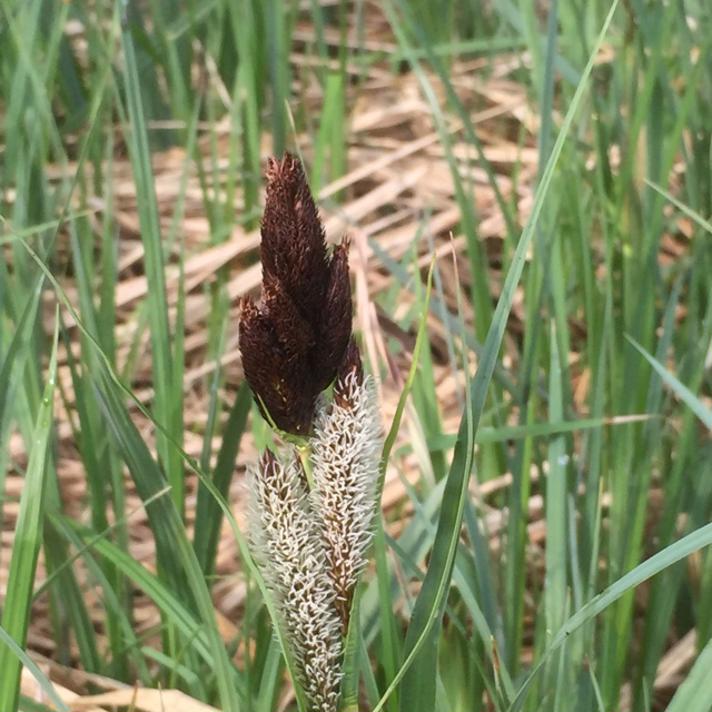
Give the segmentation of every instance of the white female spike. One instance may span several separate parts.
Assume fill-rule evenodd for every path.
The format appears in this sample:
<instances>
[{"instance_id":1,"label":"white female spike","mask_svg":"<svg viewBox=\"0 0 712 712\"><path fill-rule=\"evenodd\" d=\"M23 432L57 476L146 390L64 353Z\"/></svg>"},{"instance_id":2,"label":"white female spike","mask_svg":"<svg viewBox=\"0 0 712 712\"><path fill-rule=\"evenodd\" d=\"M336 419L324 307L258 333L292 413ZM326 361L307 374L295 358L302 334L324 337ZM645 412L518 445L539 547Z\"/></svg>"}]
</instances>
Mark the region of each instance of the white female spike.
<instances>
[{"instance_id":1,"label":"white female spike","mask_svg":"<svg viewBox=\"0 0 712 712\"><path fill-rule=\"evenodd\" d=\"M341 625L337 613L333 583L329 578L319 528L310 509L306 481L301 466L294 456L283 464L268 450L261 460L258 469L252 472L250 518L250 537L254 554L286 630L299 673L299 680L315 712L334 712L337 707L341 674L340 665L342 652Z\"/></svg>"},{"instance_id":2,"label":"white female spike","mask_svg":"<svg viewBox=\"0 0 712 712\"><path fill-rule=\"evenodd\" d=\"M313 485L310 495L312 510L317 514L321 527L328 572L333 582L343 633L347 629L353 592L359 577L367 562L366 553L372 537L372 526L382 444L380 418L371 378L364 377L356 347L352 344L334 386L334 397L331 403L322 402L318 408L314 426L314 435L310 441Z\"/></svg>"}]
</instances>

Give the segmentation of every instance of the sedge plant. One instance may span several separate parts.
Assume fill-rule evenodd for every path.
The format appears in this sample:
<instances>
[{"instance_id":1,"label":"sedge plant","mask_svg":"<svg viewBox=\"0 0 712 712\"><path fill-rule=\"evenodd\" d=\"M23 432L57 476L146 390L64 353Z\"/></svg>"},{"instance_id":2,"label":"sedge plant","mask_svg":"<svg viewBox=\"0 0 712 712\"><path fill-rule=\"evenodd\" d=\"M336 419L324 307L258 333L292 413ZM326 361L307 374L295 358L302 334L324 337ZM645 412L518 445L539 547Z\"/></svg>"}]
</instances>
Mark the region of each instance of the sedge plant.
<instances>
[{"instance_id":1,"label":"sedge plant","mask_svg":"<svg viewBox=\"0 0 712 712\"><path fill-rule=\"evenodd\" d=\"M267 449L251 472L250 537L254 554L274 602L296 666L297 680L314 712L335 712L339 703L345 638L348 632L352 599L371 538L381 447L380 417L370 377L364 374L358 349L351 333L352 320L348 260L348 241L344 241L328 255L322 226L299 160L288 154L280 161L271 159L267 173L267 197L261 232L262 294L259 304L248 298L242 304L240 344L246 378L265 416L284 436L285 446L277 453ZM330 399L323 391L334 382Z\"/></svg>"}]
</instances>

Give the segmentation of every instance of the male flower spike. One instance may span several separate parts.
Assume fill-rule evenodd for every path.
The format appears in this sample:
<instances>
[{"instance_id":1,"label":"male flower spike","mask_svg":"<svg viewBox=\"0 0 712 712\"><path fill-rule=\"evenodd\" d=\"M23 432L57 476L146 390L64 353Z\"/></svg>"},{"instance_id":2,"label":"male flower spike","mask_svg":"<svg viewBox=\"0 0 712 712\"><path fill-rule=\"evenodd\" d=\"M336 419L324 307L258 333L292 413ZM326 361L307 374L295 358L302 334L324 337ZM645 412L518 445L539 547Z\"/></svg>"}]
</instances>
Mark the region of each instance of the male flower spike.
<instances>
[{"instance_id":1,"label":"male flower spike","mask_svg":"<svg viewBox=\"0 0 712 712\"><path fill-rule=\"evenodd\" d=\"M352 319L350 286L348 272L348 244L345 240L328 259L323 229L300 162L288 153L282 160L270 159L267 172L266 204L261 227L262 299L258 305L248 297L243 300L239 337L245 376L260 404L278 428L289 433L305 436L309 433L318 395L334 380L351 335Z\"/></svg>"}]
</instances>

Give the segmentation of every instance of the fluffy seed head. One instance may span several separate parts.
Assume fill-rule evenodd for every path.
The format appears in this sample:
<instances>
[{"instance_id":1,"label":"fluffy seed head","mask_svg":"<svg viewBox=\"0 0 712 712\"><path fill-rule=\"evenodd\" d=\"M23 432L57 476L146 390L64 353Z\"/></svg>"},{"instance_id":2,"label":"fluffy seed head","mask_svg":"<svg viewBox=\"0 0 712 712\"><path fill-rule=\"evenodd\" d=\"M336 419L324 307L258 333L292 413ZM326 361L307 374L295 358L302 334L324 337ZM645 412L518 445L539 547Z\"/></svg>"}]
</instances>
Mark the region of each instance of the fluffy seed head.
<instances>
[{"instance_id":1,"label":"fluffy seed head","mask_svg":"<svg viewBox=\"0 0 712 712\"><path fill-rule=\"evenodd\" d=\"M326 572L324 551L315 519L310 508L305 476L298 461L294 456L282 464L268 449L251 475L250 539L257 563L272 594L294 655L300 680L314 712L335 712L338 703L342 647L339 620L336 613L334 588Z\"/></svg>"},{"instance_id":2,"label":"fluffy seed head","mask_svg":"<svg viewBox=\"0 0 712 712\"><path fill-rule=\"evenodd\" d=\"M311 443L314 486L310 494L313 510L319 514L328 572L336 591L336 603L344 633L348 627L349 614L353 592L359 576L366 564L366 552L372 536L372 525L381 449L381 433L380 418L370 377L364 377L357 348L351 343L334 385L334 398L331 404L322 402L318 409Z\"/></svg>"}]
</instances>

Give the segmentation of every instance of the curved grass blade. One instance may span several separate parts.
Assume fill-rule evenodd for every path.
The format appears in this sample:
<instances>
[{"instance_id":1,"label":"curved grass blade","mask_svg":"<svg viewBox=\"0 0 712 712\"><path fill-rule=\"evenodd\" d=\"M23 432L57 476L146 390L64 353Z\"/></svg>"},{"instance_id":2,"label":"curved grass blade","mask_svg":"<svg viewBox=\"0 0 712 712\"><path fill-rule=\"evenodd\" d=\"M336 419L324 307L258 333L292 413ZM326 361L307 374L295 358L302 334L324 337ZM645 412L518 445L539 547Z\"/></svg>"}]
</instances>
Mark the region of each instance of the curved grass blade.
<instances>
[{"instance_id":1,"label":"curved grass blade","mask_svg":"<svg viewBox=\"0 0 712 712\"><path fill-rule=\"evenodd\" d=\"M672 544L637 566L591 600L574 614L568 618L539 659L517 692L509 711L516 712L522 708L528 690L536 676L552 655L568 638L574 632L608 608L626 593L660 572L697 551L712 544L712 522L698 529Z\"/></svg>"},{"instance_id":2,"label":"curved grass blade","mask_svg":"<svg viewBox=\"0 0 712 712\"><path fill-rule=\"evenodd\" d=\"M68 707L64 703L55 690L51 682L23 648L22 649L1 625L0 627L0 646L4 645L33 676L56 709L60 712L70 712Z\"/></svg>"},{"instance_id":3,"label":"curved grass blade","mask_svg":"<svg viewBox=\"0 0 712 712\"><path fill-rule=\"evenodd\" d=\"M491 426L481 426L474 437L477 444L502 442L527 438L556 436L610 426L623 425L653 419L655 415L641 413L608 417L586 418L575 420L564 420L548 422L536 422L524 425L489 427ZM457 441L457 434L443 434L428 440L428 447L432 449L447 449L453 447Z\"/></svg>"},{"instance_id":4,"label":"curved grass blade","mask_svg":"<svg viewBox=\"0 0 712 712\"><path fill-rule=\"evenodd\" d=\"M684 214L695 222L700 227L710 234L712 234L712 223L705 219L698 213L680 201L663 188L652 181L645 179L646 184L670 202Z\"/></svg>"},{"instance_id":5,"label":"curved grass blade","mask_svg":"<svg viewBox=\"0 0 712 712\"><path fill-rule=\"evenodd\" d=\"M149 571L140 563L113 543L89 530L68 517L54 516L53 520L58 528L69 541L73 541L72 532L79 536L85 548L91 550L117 567L145 593L195 648L198 653L213 670L217 670L213 648L204 627L172 588L161 581L159 577ZM241 694L245 694L244 686L240 684L235 671L228 677Z\"/></svg>"},{"instance_id":6,"label":"curved grass blade","mask_svg":"<svg viewBox=\"0 0 712 712\"><path fill-rule=\"evenodd\" d=\"M675 393L694 413L698 418L708 429L712 430L712 411L708 408L682 383L672 374L664 368L664 366L636 341L631 337L626 335L627 339L636 350L646 359L661 378Z\"/></svg>"}]
</instances>

